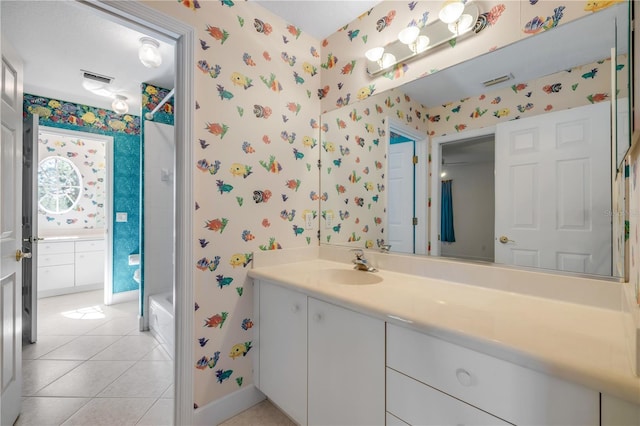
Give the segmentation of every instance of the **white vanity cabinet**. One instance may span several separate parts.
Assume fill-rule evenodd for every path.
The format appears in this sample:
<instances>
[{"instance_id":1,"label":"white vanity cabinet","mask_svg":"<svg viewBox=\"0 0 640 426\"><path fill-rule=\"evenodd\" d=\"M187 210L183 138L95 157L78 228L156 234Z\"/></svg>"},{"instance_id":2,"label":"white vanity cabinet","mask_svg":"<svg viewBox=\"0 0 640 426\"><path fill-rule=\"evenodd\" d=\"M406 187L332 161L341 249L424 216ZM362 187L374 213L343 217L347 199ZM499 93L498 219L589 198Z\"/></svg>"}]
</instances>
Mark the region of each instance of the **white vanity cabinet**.
<instances>
[{"instance_id":1,"label":"white vanity cabinet","mask_svg":"<svg viewBox=\"0 0 640 426\"><path fill-rule=\"evenodd\" d=\"M257 327L255 331L257 366L254 370L256 386L300 425L381 425L385 423L384 322L313 298L292 290L260 280L255 286Z\"/></svg>"},{"instance_id":2,"label":"white vanity cabinet","mask_svg":"<svg viewBox=\"0 0 640 426\"><path fill-rule=\"evenodd\" d=\"M105 264L105 258L104 239L84 239L80 240L45 240L38 243L38 269L37 273L38 283L38 297L44 297L103 287L104 282Z\"/></svg>"},{"instance_id":3,"label":"white vanity cabinet","mask_svg":"<svg viewBox=\"0 0 640 426\"><path fill-rule=\"evenodd\" d=\"M466 424L489 425L511 423L519 425L598 425L600 421L600 393L535 371L402 327L387 323L387 412L409 424L421 425ZM405 400L413 392L424 394L423 398L414 396ZM457 411L464 411L464 416L456 415Z\"/></svg>"}]
</instances>

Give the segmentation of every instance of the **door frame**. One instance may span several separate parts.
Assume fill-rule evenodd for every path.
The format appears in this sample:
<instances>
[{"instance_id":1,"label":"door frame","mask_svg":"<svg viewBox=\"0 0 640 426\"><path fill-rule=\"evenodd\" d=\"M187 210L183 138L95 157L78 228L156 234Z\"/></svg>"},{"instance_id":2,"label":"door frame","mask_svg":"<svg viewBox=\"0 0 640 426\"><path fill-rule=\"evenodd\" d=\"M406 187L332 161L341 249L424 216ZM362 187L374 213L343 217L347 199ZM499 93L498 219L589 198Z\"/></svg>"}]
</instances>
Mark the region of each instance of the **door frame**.
<instances>
[{"instance_id":1,"label":"door frame","mask_svg":"<svg viewBox=\"0 0 640 426\"><path fill-rule=\"evenodd\" d=\"M175 245L174 300L175 327L174 382L174 425L193 424L194 415L193 402L193 369L192 364L194 348L193 309L194 292L193 290L192 245L193 226L192 211L194 203L192 167L194 131L194 108L195 102L193 64L195 60L194 48L195 44L195 29L187 24L136 1L78 0L82 4L92 7L108 19L112 19L122 25L131 26L174 42L176 51L175 104L176 165L175 172Z\"/></svg>"},{"instance_id":2,"label":"door frame","mask_svg":"<svg viewBox=\"0 0 640 426\"><path fill-rule=\"evenodd\" d=\"M106 180L105 195L105 228L104 232L106 241L105 258L104 295L104 303L109 306L112 302L113 292L113 276L112 272L113 264L113 187L113 171L114 165L113 160L114 138L111 136L88 132L54 127L40 124L38 127L39 132L57 133L61 135L104 141L105 145ZM39 166L40 157L38 153L38 164ZM37 181L34 190L37 190ZM39 145L36 149L39 149Z\"/></svg>"},{"instance_id":3,"label":"door frame","mask_svg":"<svg viewBox=\"0 0 640 426\"><path fill-rule=\"evenodd\" d=\"M448 135L433 137L431 140L431 187L430 195L431 199L431 207L429 237L433 244L431 244L431 250L430 255L435 256L440 256L440 241L439 237L441 221L440 208L441 188L440 183L441 145L448 143L456 142L491 135L496 133L496 126L493 125L485 127Z\"/></svg>"},{"instance_id":4,"label":"door frame","mask_svg":"<svg viewBox=\"0 0 640 426\"><path fill-rule=\"evenodd\" d=\"M415 213L418 223L414 230L414 254L427 254L428 234L428 210L427 206L428 198L428 135L421 132L388 115L385 121L386 141L386 149L385 154L387 159L389 152L391 131L407 136L415 141L415 154L419 159L415 169L414 197ZM385 185L388 189L388 173L385 177Z\"/></svg>"}]
</instances>

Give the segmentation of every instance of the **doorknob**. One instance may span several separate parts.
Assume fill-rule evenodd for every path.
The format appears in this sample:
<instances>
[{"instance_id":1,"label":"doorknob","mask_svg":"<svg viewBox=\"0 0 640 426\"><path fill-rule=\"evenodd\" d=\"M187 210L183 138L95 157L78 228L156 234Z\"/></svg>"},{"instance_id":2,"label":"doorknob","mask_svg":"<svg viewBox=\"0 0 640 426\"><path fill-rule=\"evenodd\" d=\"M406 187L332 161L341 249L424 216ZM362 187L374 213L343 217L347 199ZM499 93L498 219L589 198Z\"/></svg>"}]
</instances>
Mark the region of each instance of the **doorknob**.
<instances>
[{"instance_id":1,"label":"doorknob","mask_svg":"<svg viewBox=\"0 0 640 426\"><path fill-rule=\"evenodd\" d=\"M499 241L503 244L505 244L509 242L516 242L513 240L509 240L507 236L501 236L499 239Z\"/></svg>"},{"instance_id":2,"label":"doorknob","mask_svg":"<svg viewBox=\"0 0 640 426\"><path fill-rule=\"evenodd\" d=\"M17 262L19 262L24 258L32 258L32 253L29 252L25 253L18 249L16 252L15 257Z\"/></svg>"}]
</instances>

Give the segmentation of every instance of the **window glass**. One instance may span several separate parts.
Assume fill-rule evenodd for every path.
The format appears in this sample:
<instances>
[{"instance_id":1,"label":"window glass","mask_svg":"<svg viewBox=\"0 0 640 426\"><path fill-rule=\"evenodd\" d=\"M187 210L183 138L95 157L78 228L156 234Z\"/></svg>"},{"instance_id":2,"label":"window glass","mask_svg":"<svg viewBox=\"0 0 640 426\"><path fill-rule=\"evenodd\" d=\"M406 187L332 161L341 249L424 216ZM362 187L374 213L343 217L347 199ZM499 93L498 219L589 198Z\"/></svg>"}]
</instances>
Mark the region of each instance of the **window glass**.
<instances>
[{"instance_id":1,"label":"window glass","mask_svg":"<svg viewBox=\"0 0 640 426\"><path fill-rule=\"evenodd\" d=\"M82 177L77 167L68 159L61 157L49 157L40 161L38 169L38 199L39 207L49 214L60 214L65 213L73 209L80 199L82 186Z\"/></svg>"}]
</instances>

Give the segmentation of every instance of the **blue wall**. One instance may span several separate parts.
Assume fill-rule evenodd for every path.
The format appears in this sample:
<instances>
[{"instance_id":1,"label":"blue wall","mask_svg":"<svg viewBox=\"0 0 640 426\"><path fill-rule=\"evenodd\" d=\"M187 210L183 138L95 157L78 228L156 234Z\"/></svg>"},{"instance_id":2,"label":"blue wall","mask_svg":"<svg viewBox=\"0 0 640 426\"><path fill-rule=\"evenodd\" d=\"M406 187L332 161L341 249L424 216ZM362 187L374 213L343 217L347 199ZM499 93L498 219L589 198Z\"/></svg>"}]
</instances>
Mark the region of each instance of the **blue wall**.
<instances>
[{"instance_id":1,"label":"blue wall","mask_svg":"<svg viewBox=\"0 0 640 426\"><path fill-rule=\"evenodd\" d=\"M49 127L80 131L113 137L114 142L113 153L113 198L112 202L113 212L113 292L117 293L138 289L138 285L133 279L133 275L138 266L128 266L128 254L139 253L140 229L140 196L141 152L140 117L129 115L119 115L111 111L73 103L24 94L24 117L39 113L39 124ZM115 222L115 212L127 212L128 222Z\"/></svg>"}]
</instances>

